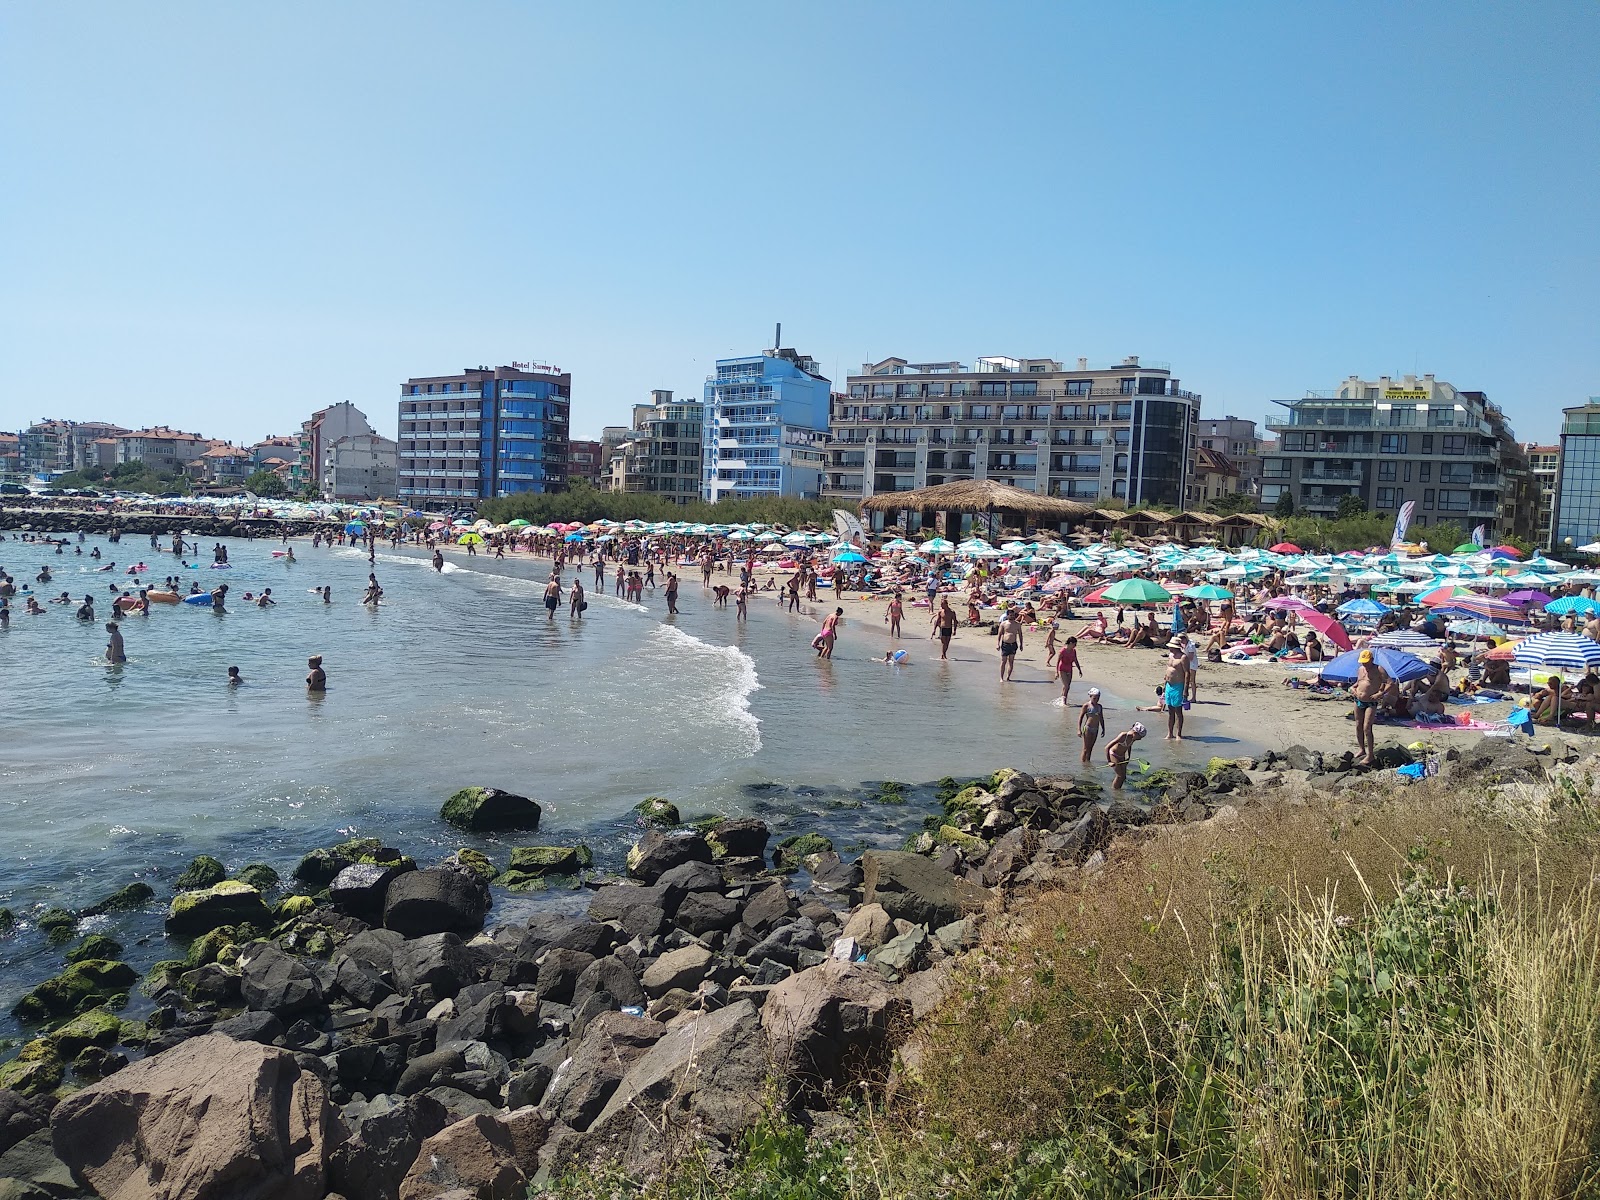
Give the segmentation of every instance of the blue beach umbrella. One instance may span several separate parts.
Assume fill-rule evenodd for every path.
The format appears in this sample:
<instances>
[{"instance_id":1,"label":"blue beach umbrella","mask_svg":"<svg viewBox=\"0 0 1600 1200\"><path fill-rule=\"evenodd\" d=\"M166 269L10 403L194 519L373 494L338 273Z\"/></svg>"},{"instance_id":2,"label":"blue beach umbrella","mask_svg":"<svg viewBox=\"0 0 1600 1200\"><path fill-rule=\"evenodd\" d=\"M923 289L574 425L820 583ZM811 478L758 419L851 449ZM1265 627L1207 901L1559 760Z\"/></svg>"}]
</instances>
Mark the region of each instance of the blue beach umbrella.
<instances>
[{"instance_id":1,"label":"blue beach umbrella","mask_svg":"<svg viewBox=\"0 0 1600 1200\"><path fill-rule=\"evenodd\" d=\"M580 542L584 540L585 536L582 532L574 531L566 535L564 541L568 543L576 542Z\"/></svg>"},{"instance_id":2,"label":"blue beach umbrella","mask_svg":"<svg viewBox=\"0 0 1600 1200\"><path fill-rule=\"evenodd\" d=\"M1336 611L1340 616L1381 616L1390 611L1389 607L1379 602L1368 599L1356 599L1339 606Z\"/></svg>"},{"instance_id":3,"label":"blue beach umbrella","mask_svg":"<svg viewBox=\"0 0 1600 1200\"><path fill-rule=\"evenodd\" d=\"M865 557L857 551L851 550L845 550L834 556L832 562L849 564L854 563L861 563L866 561Z\"/></svg>"},{"instance_id":4,"label":"blue beach umbrella","mask_svg":"<svg viewBox=\"0 0 1600 1200\"><path fill-rule=\"evenodd\" d=\"M1547 613L1562 615L1570 613L1577 613L1585 615L1591 615L1600 611L1600 605L1593 600L1583 597L1563 597L1547 603L1544 608Z\"/></svg>"},{"instance_id":5,"label":"blue beach umbrella","mask_svg":"<svg viewBox=\"0 0 1600 1200\"><path fill-rule=\"evenodd\" d=\"M1392 678L1403 683L1423 678L1432 674L1434 668L1415 656L1401 651L1377 648L1371 650L1375 662ZM1351 650L1338 655L1327 663L1319 674L1322 681L1337 684L1349 684L1355 681L1359 667L1359 651Z\"/></svg>"},{"instance_id":6,"label":"blue beach umbrella","mask_svg":"<svg viewBox=\"0 0 1600 1200\"><path fill-rule=\"evenodd\" d=\"M1600 643L1580 634L1552 632L1533 635L1515 643L1512 654L1514 662L1520 665L1543 668L1582 669L1600 665Z\"/></svg>"}]
</instances>

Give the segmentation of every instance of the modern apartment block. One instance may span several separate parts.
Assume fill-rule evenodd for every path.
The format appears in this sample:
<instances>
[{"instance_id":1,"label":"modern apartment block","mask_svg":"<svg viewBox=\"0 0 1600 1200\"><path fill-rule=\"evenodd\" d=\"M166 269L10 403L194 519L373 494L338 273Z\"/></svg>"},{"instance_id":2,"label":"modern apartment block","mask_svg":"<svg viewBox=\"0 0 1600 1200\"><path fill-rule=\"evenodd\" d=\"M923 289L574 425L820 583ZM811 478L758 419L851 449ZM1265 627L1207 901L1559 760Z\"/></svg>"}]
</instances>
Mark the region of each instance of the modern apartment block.
<instances>
[{"instance_id":1,"label":"modern apartment block","mask_svg":"<svg viewBox=\"0 0 1600 1200\"><path fill-rule=\"evenodd\" d=\"M618 446L608 465L610 490L621 492L656 494L681 505L700 496L703 483L702 462L705 405L695 401L674 401L672 390L654 389L651 404L635 406L633 431Z\"/></svg>"},{"instance_id":2,"label":"modern apartment block","mask_svg":"<svg viewBox=\"0 0 1600 1200\"><path fill-rule=\"evenodd\" d=\"M456 375L412 378L400 387L398 495L420 507L447 508L468 507L477 500L518 494L563 491L567 482L571 376L554 367L528 363L470 369Z\"/></svg>"},{"instance_id":3,"label":"modern apartment block","mask_svg":"<svg viewBox=\"0 0 1600 1200\"><path fill-rule=\"evenodd\" d=\"M326 500L345 502L371 501L396 495L398 469L398 442L371 432L342 437L324 446L324 456L318 482L319 494Z\"/></svg>"},{"instance_id":4,"label":"modern apartment block","mask_svg":"<svg viewBox=\"0 0 1600 1200\"><path fill-rule=\"evenodd\" d=\"M1552 543L1559 552L1600 541L1600 396L1590 398L1585 405L1563 408L1564 418L1560 438L1558 484L1554 500L1555 511Z\"/></svg>"},{"instance_id":5,"label":"modern apartment block","mask_svg":"<svg viewBox=\"0 0 1600 1200\"><path fill-rule=\"evenodd\" d=\"M1546 549L1553 545L1555 508L1561 452L1561 445L1539 445L1528 443L1523 447L1528 463L1532 489L1537 498L1537 504L1534 528L1536 544Z\"/></svg>"},{"instance_id":6,"label":"modern apartment block","mask_svg":"<svg viewBox=\"0 0 1600 1200\"><path fill-rule=\"evenodd\" d=\"M776 497L817 498L821 488L829 421L831 386L814 360L789 348L767 350L758 355L718 360L714 374L707 378L704 389L702 478L701 497L712 503L724 498Z\"/></svg>"},{"instance_id":7,"label":"modern apartment block","mask_svg":"<svg viewBox=\"0 0 1600 1200\"><path fill-rule=\"evenodd\" d=\"M19 434L0 432L0 481L9 482L22 475L22 457L21 438Z\"/></svg>"},{"instance_id":8,"label":"modern apartment block","mask_svg":"<svg viewBox=\"0 0 1600 1200\"><path fill-rule=\"evenodd\" d=\"M602 446L598 440L570 440L568 446L568 480L569 486L580 481L597 490L605 490L609 463L602 456Z\"/></svg>"},{"instance_id":9,"label":"modern apartment block","mask_svg":"<svg viewBox=\"0 0 1600 1200\"><path fill-rule=\"evenodd\" d=\"M1277 401L1288 410L1286 418L1266 422L1281 437L1277 451L1263 459L1262 506L1272 509L1284 493L1291 495L1295 511L1331 517L1343 496L1357 496L1366 510L1397 511L1406 501L1415 501L1417 521L1453 520L1469 530L1482 523L1492 536L1532 533L1533 518L1526 458L1500 409L1481 392L1463 391L1430 375L1365 380L1351 375L1331 393L1313 393L1296 400Z\"/></svg>"},{"instance_id":10,"label":"modern apartment block","mask_svg":"<svg viewBox=\"0 0 1600 1200\"><path fill-rule=\"evenodd\" d=\"M58 419L45 419L32 424L20 434L22 470L27 474L47 476L72 470L72 444L71 440L72 422Z\"/></svg>"},{"instance_id":11,"label":"modern apartment block","mask_svg":"<svg viewBox=\"0 0 1600 1200\"><path fill-rule=\"evenodd\" d=\"M1199 449L1212 451L1223 456L1238 469L1236 492L1259 497L1260 492L1262 444L1255 421L1229 415L1219 419L1201 417L1197 424L1197 443ZM1191 487L1190 502L1204 503L1207 498Z\"/></svg>"},{"instance_id":12,"label":"modern apartment block","mask_svg":"<svg viewBox=\"0 0 1600 1200\"><path fill-rule=\"evenodd\" d=\"M982 358L970 367L958 362L911 363L897 357L863 365L861 374L848 377L848 394L834 402L824 495L853 503L884 492L907 491L957 480L991 478L1032 492L1091 502L1104 498L1182 506L1188 493L1200 396L1183 390L1166 365L1143 364L1135 355L1110 368L1090 368L1085 358L1072 368L1052 359Z\"/></svg>"}]
</instances>

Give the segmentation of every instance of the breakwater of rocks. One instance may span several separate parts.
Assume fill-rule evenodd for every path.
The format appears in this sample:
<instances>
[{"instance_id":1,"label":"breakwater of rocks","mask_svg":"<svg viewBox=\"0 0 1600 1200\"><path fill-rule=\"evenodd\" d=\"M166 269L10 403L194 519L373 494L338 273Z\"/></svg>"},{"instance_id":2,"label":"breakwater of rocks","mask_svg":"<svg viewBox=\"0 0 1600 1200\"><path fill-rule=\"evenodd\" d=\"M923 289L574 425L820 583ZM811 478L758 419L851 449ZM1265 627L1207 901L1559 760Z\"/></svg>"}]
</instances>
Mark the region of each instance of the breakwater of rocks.
<instances>
[{"instance_id":1,"label":"breakwater of rocks","mask_svg":"<svg viewBox=\"0 0 1600 1200\"><path fill-rule=\"evenodd\" d=\"M1369 774L1340 756L1294 747L1256 759L1214 760L1207 772L1149 773L1126 795L1104 793L1092 782L1005 770L969 783L941 781L937 807L903 850L873 850L847 861L822 837L802 833L773 845L767 824L754 816L683 825L665 800L639 806L640 834L620 862L598 864L587 847L538 838L538 802L493 788L465 788L445 802L440 819L464 830L509 832L526 841L501 864L470 848L425 865L373 838L312 850L283 881L269 869L196 858L169 897L136 882L80 911L53 910L32 919L62 947L62 969L15 1006L33 1035L0 1070L0 1190L23 1196L278 1197L312 1200L409 1200L518 1195L534 1176L598 1164L646 1174L691 1144L701 1153L723 1151L774 1102L800 1114L825 1108L841 1086L888 1080L899 1038L943 1002L962 952L978 940L985 918L1031 890L1096 871L1115 840L1159 824L1225 819L1229 806L1257 802L1290 783L1338 789ZM140 975L108 936L79 933L86 917L150 906L160 909L173 955ZM1445 770L1503 778L1542 776L1550 755L1486 738L1483 749L1448 752ZM524 920L494 923L495 898L574 880Z\"/></svg>"},{"instance_id":2,"label":"breakwater of rocks","mask_svg":"<svg viewBox=\"0 0 1600 1200\"><path fill-rule=\"evenodd\" d=\"M83 534L102 536L117 533L127 536L169 535L182 532L198 538L235 539L274 539L289 536L309 535L315 529L328 527L330 522L324 520L202 515L194 512L90 511L73 508L33 508L0 504L0 531Z\"/></svg>"}]
</instances>

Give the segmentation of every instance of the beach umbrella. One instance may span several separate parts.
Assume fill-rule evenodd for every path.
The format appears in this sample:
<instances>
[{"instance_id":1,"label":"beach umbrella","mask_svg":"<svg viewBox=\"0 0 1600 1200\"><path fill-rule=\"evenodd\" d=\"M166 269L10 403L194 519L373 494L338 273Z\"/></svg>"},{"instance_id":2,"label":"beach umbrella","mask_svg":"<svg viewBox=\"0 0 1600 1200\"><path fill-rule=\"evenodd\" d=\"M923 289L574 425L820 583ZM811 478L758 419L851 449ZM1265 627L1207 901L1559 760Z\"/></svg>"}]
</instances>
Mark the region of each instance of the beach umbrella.
<instances>
[{"instance_id":1,"label":"beach umbrella","mask_svg":"<svg viewBox=\"0 0 1600 1200\"><path fill-rule=\"evenodd\" d=\"M1180 593L1187 598L1201 600L1220 600L1233 598L1234 593L1228 588L1213 584L1201 584L1189 588Z\"/></svg>"},{"instance_id":2,"label":"beach umbrella","mask_svg":"<svg viewBox=\"0 0 1600 1200\"><path fill-rule=\"evenodd\" d=\"M1584 597L1569 597L1553 600L1545 599L1544 608L1546 613L1561 615L1572 613L1588 616L1600 612L1600 603Z\"/></svg>"},{"instance_id":3,"label":"beach umbrella","mask_svg":"<svg viewBox=\"0 0 1600 1200\"><path fill-rule=\"evenodd\" d=\"M1492 620L1521 622L1525 619L1521 611L1502 600L1481 596L1468 596L1450 599L1445 604L1434 606L1437 612L1455 612Z\"/></svg>"},{"instance_id":4,"label":"beach umbrella","mask_svg":"<svg viewBox=\"0 0 1600 1200\"><path fill-rule=\"evenodd\" d=\"M1273 545L1269 548L1271 553L1280 554L1299 554L1303 553L1302 548L1290 542L1284 542Z\"/></svg>"},{"instance_id":5,"label":"beach umbrella","mask_svg":"<svg viewBox=\"0 0 1600 1200\"><path fill-rule=\"evenodd\" d=\"M346 524L345 528L346 534L360 534L365 532L366 527L365 523L358 521L351 521Z\"/></svg>"},{"instance_id":6,"label":"beach umbrella","mask_svg":"<svg viewBox=\"0 0 1600 1200\"><path fill-rule=\"evenodd\" d=\"M431 531L436 531L445 529L449 527L444 521L436 521L429 524L428 529Z\"/></svg>"},{"instance_id":7,"label":"beach umbrella","mask_svg":"<svg viewBox=\"0 0 1600 1200\"><path fill-rule=\"evenodd\" d=\"M564 541L570 543L582 542L585 537L584 533L580 531L576 531L566 534Z\"/></svg>"},{"instance_id":8,"label":"beach umbrella","mask_svg":"<svg viewBox=\"0 0 1600 1200\"><path fill-rule=\"evenodd\" d=\"M882 549L886 551L910 551L916 548L915 544L904 538L895 538L883 544Z\"/></svg>"},{"instance_id":9,"label":"beach umbrella","mask_svg":"<svg viewBox=\"0 0 1600 1200\"><path fill-rule=\"evenodd\" d=\"M526 519L518 518L512 520L507 523L509 527L518 528L528 528L532 523Z\"/></svg>"},{"instance_id":10,"label":"beach umbrella","mask_svg":"<svg viewBox=\"0 0 1600 1200\"><path fill-rule=\"evenodd\" d=\"M1345 616L1380 616L1390 611L1389 607L1379 602L1369 599L1357 599L1338 606L1336 613Z\"/></svg>"},{"instance_id":11,"label":"beach umbrella","mask_svg":"<svg viewBox=\"0 0 1600 1200\"><path fill-rule=\"evenodd\" d=\"M1474 543L1469 542L1457 546L1452 553L1459 554L1473 555L1479 553L1482 548Z\"/></svg>"},{"instance_id":12,"label":"beach umbrella","mask_svg":"<svg viewBox=\"0 0 1600 1200\"><path fill-rule=\"evenodd\" d=\"M921 548L925 553L933 554L938 553L948 553L956 549L955 544L942 537L935 537L922 543Z\"/></svg>"},{"instance_id":13,"label":"beach umbrella","mask_svg":"<svg viewBox=\"0 0 1600 1200\"><path fill-rule=\"evenodd\" d=\"M845 549L834 556L832 561L835 563L861 563L866 561L865 556L858 552L852 549Z\"/></svg>"},{"instance_id":14,"label":"beach umbrella","mask_svg":"<svg viewBox=\"0 0 1600 1200\"><path fill-rule=\"evenodd\" d=\"M1142 603L1161 602L1171 599L1171 592L1148 580L1134 578L1120 581L1107 587L1102 594L1105 599L1120 603Z\"/></svg>"},{"instance_id":15,"label":"beach umbrella","mask_svg":"<svg viewBox=\"0 0 1600 1200\"><path fill-rule=\"evenodd\" d=\"M1505 602L1526 608L1535 606L1543 607L1552 602L1552 598L1549 594L1542 591L1527 589L1523 589L1506 594L1504 598Z\"/></svg>"},{"instance_id":16,"label":"beach umbrella","mask_svg":"<svg viewBox=\"0 0 1600 1200\"><path fill-rule=\"evenodd\" d=\"M1600 665L1600 643L1580 634L1560 632L1534 634L1516 643L1512 657L1519 665L1543 668L1575 669L1580 670Z\"/></svg>"},{"instance_id":17,"label":"beach umbrella","mask_svg":"<svg viewBox=\"0 0 1600 1200\"><path fill-rule=\"evenodd\" d=\"M1496 638L1504 635L1504 630L1493 622L1481 619L1470 619L1451 622L1447 627L1449 633L1470 638Z\"/></svg>"},{"instance_id":18,"label":"beach umbrella","mask_svg":"<svg viewBox=\"0 0 1600 1200\"><path fill-rule=\"evenodd\" d=\"M1375 648L1371 651L1375 662L1392 679L1402 683L1428 677L1435 669L1414 655L1393 649ZM1359 667L1359 652L1351 649L1329 661L1320 672L1321 680L1328 683L1349 684L1355 681Z\"/></svg>"},{"instance_id":19,"label":"beach umbrella","mask_svg":"<svg viewBox=\"0 0 1600 1200\"><path fill-rule=\"evenodd\" d=\"M465 545L474 545L483 544L484 540L480 534L470 531L461 534L458 538L458 544Z\"/></svg>"},{"instance_id":20,"label":"beach umbrella","mask_svg":"<svg viewBox=\"0 0 1600 1200\"><path fill-rule=\"evenodd\" d=\"M1419 596L1419 603L1431 607L1444 605L1452 602L1459 597L1471 598L1474 594L1468 589L1456 584L1447 584L1432 589Z\"/></svg>"},{"instance_id":21,"label":"beach umbrella","mask_svg":"<svg viewBox=\"0 0 1600 1200\"><path fill-rule=\"evenodd\" d=\"M1272 598L1265 602L1264 607L1274 609L1284 610L1293 609L1299 611L1315 611L1315 606L1300 597L1289 595Z\"/></svg>"},{"instance_id":22,"label":"beach umbrella","mask_svg":"<svg viewBox=\"0 0 1600 1200\"><path fill-rule=\"evenodd\" d=\"M1349 635L1340 622L1328 615L1315 611L1300 613L1301 621L1319 632L1342 650L1350 650L1352 646Z\"/></svg>"},{"instance_id":23,"label":"beach umbrella","mask_svg":"<svg viewBox=\"0 0 1600 1200\"><path fill-rule=\"evenodd\" d=\"M1402 629L1386 632L1375 637L1370 644L1376 647L1410 650L1432 650L1438 647L1438 641L1412 629Z\"/></svg>"},{"instance_id":24,"label":"beach umbrella","mask_svg":"<svg viewBox=\"0 0 1600 1200\"><path fill-rule=\"evenodd\" d=\"M451 523L454 528L470 528L472 523L464 519L457 519Z\"/></svg>"},{"instance_id":25,"label":"beach umbrella","mask_svg":"<svg viewBox=\"0 0 1600 1200\"><path fill-rule=\"evenodd\" d=\"M1502 545L1491 548L1489 552L1491 556L1501 558L1507 558L1519 560L1523 557L1523 552L1514 547L1507 545Z\"/></svg>"}]
</instances>

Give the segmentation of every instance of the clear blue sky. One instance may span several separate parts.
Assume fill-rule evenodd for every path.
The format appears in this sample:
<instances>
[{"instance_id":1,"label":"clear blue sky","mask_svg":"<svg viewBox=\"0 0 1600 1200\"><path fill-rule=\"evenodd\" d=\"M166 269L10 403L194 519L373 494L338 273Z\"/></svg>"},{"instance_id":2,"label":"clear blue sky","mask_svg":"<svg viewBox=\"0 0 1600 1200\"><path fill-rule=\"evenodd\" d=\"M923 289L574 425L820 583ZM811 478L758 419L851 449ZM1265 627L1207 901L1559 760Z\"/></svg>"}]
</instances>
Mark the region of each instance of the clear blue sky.
<instances>
[{"instance_id":1,"label":"clear blue sky","mask_svg":"<svg viewBox=\"0 0 1600 1200\"><path fill-rule=\"evenodd\" d=\"M1523 438L1552 437L1561 407L1600 393L1600 6L1592 3L911 4L61 3L0 6L0 429L48 416L172 425L247 440L290 429L315 407L351 399L392 434L401 380L527 358L574 372L573 434L592 436L656 386L696 395L715 358L765 348L779 319L785 342L817 357L838 384L868 358L964 359L990 354L1167 360L1213 415L1263 416L1271 402L1357 374L1428 372L1499 399Z\"/></svg>"}]
</instances>

